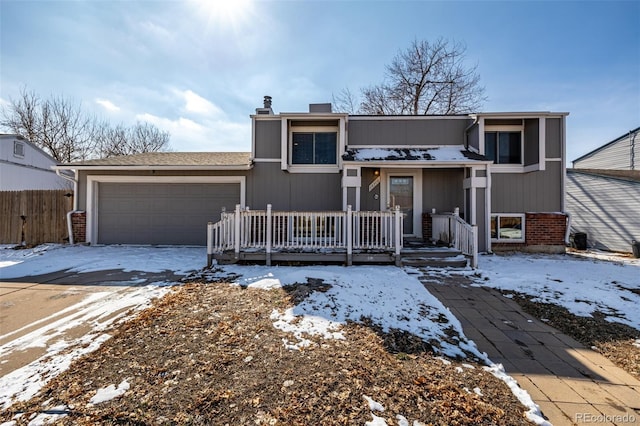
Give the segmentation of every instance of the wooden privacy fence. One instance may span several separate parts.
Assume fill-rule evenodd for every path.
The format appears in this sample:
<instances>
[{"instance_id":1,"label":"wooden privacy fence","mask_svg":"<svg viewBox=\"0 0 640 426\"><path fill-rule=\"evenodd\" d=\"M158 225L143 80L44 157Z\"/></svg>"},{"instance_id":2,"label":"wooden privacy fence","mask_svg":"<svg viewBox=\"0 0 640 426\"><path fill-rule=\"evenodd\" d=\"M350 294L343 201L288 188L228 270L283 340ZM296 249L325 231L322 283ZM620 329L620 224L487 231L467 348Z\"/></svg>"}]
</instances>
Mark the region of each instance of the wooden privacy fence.
<instances>
[{"instance_id":1,"label":"wooden privacy fence","mask_svg":"<svg viewBox=\"0 0 640 426\"><path fill-rule=\"evenodd\" d=\"M68 229L66 215L73 208L73 199L69 190L26 190L24 191L0 191L0 244L21 244L62 243L68 239Z\"/></svg>"}]
</instances>

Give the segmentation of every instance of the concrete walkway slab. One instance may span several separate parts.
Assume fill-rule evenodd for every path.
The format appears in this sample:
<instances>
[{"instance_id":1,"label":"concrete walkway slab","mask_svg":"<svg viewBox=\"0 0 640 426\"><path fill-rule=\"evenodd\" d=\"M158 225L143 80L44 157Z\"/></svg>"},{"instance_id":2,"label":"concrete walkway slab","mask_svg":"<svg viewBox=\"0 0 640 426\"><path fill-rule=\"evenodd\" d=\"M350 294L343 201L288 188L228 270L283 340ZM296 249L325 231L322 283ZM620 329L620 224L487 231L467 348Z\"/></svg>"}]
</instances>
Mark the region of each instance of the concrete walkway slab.
<instances>
[{"instance_id":1,"label":"concrete walkway slab","mask_svg":"<svg viewBox=\"0 0 640 426\"><path fill-rule=\"evenodd\" d=\"M517 303L503 296L499 291L484 287L471 286L471 281L462 275L456 283L449 279L446 284L439 284L436 277L429 276L429 271L423 268L421 280L424 286L459 318L466 336L474 341L481 352L486 352L492 361L503 364L506 372L516 379L522 388L528 391L547 419L556 426L588 424L633 425L640 424L640 382L606 358L524 312Z\"/></svg>"}]
</instances>

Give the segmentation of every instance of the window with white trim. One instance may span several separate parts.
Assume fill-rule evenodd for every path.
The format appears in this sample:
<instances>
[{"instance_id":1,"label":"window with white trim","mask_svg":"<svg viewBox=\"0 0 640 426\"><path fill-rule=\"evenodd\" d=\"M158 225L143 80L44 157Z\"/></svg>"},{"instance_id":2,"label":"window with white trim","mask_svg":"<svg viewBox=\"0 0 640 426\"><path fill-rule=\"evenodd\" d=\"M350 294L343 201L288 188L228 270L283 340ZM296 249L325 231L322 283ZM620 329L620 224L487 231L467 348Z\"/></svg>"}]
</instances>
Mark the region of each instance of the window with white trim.
<instances>
[{"instance_id":1,"label":"window with white trim","mask_svg":"<svg viewBox=\"0 0 640 426\"><path fill-rule=\"evenodd\" d=\"M24 143L18 141L14 141L14 143L13 152L14 156L22 158L24 157L25 153Z\"/></svg>"},{"instance_id":2,"label":"window with white trim","mask_svg":"<svg viewBox=\"0 0 640 426\"><path fill-rule=\"evenodd\" d=\"M292 121L289 128L288 139L288 164L293 167L289 170L304 171L330 170L326 167L337 169L339 162L339 129L336 121L327 122L321 120L317 124L312 121L298 122Z\"/></svg>"},{"instance_id":3,"label":"window with white trim","mask_svg":"<svg viewBox=\"0 0 640 426\"><path fill-rule=\"evenodd\" d=\"M525 238L525 214L495 214L491 216L491 240L497 242L524 242Z\"/></svg>"},{"instance_id":4,"label":"window with white trim","mask_svg":"<svg viewBox=\"0 0 640 426\"><path fill-rule=\"evenodd\" d=\"M337 132L304 132L292 131L291 158L291 165L337 165Z\"/></svg>"},{"instance_id":5,"label":"window with white trim","mask_svg":"<svg viewBox=\"0 0 640 426\"><path fill-rule=\"evenodd\" d=\"M485 131L485 156L491 160L496 164L523 164L522 145L522 131Z\"/></svg>"}]
</instances>

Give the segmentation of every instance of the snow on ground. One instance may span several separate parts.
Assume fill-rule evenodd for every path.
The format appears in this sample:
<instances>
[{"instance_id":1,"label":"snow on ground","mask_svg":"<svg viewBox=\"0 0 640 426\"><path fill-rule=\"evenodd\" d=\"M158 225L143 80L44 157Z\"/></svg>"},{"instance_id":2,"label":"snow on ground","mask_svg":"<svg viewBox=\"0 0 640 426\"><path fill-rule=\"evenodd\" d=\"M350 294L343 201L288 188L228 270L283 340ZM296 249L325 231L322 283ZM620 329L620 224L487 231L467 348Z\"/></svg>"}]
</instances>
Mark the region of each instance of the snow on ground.
<instances>
[{"instance_id":1,"label":"snow on ground","mask_svg":"<svg viewBox=\"0 0 640 426\"><path fill-rule=\"evenodd\" d=\"M483 256L479 259L479 271L481 278L477 280L475 285L515 291L533 296L535 301L563 306L577 316L591 316L596 310L606 315L608 320L622 323L634 328L640 330L640 283L640 260L609 253L597 252L586 252L581 254L549 255L529 255L523 254Z\"/></svg>"},{"instance_id":2,"label":"snow on ground","mask_svg":"<svg viewBox=\"0 0 640 426\"><path fill-rule=\"evenodd\" d=\"M13 250L7 245L0 246L0 279L15 278L34 275L39 275L62 270L69 270L79 273L113 270L152 272L162 272L168 270L184 275L192 271L202 269L206 264L206 247L181 247L169 246L165 247L135 246L72 246L49 244L25 250Z\"/></svg>"},{"instance_id":3,"label":"snow on ground","mask_svg":"<svg viewBox=\"0 0 640 426\"><path fill-rule=\"evenodd\" d=\"M48 381L67 369L74 360L97 349L110 337L107 330L130 313L146 308L154 298L160 297L167 292L167 282L158 282L144 286L109 287L102 291L90 293L81 301L56 313L17 330L1 331L0 339L5 341L9 338L16 337L0 346L0 358L34 348L43 348L44 355L25 366L0 377L0 409L6 409L15 401L27 400L37 393ZM78 273L121 269L126 271L159 272L169 270L182 275L202 268L206 261L206 249L199 247L145 247L123 246L92 247L84 246L43 245L32 249L12 250L10 246L0 246L0 279L37 275L66 270ZM88 327L89 331L80 337L70 338L64 332L83 326Z\"/></svg>"},{"instance_id":4,"label":"snow on ground","mask_svg":"<svg viewBox=\"0 0 640 426\"><path fill-rule=\"evenodd\" d=\"M518 387L516 382L504 372L503 366L492 363L485 353L480 353L474 342L465 337L460 322L439 300L429 293L415 275L395 266L354 266L347 268L340 266L316 266L305 267L227 266L222 269L230 276L240 276L234 283L241 286L268 289L291 285L322 281L322 285L331 285L328 289L313 292L301 303L283 312L274 310L271 317L274 321L274 326L290 333L295 341L284 339L284 346L289 349L298 350L312 343L304 336L321 336L325 338L344 338L339 327L349 321L361 322L364 317L387 332L393 329L403 330L432 343L434 350L452 358L466 358L469 353L488 365L487 370L508 385L516 396L529 410L526 416L536 424L549 424L542 418L539 408L525 391ZM386 425L385 420L371 412L373 420L366 424L373 426ZM447 337L446 329L453 329L460 337L454 344ZM385 408L378 404L372 411L381 411ZM363 396L373 408L373 399Z\"/></svg>"},{"instance_id":5,"label":"snow on ground","mask_svg":"<svg viewBox=\"0 0 640 426\"><path fill-rule=\"evenodd\" d=\"M226 266L224 272L238 275L237 285L266 289L270 289L298 283L321 282L322 286L313 290L306 299L293 308L282 311L275 309L272 314L274 326L290 332L291 338L282 343L294 351L311 343L306 337L314 334L329 338L345 338L339 328L347 321L360 321L365 317L385 330L400 329L421 337L427 341L438 341L442 355L461 358L470 353L488 364L487 370L503 380L529 409L529 418L543 424L533 401L499 365L493 365L484 354L479 352L474 343L464 337L460 323L417 279L411 268L402 269L389 266L357 266L348 268L335 266L282 267L250 266ZM616 320L640 329L640 312L636 309L640 301L640 260L597 253L580 257L572 255L533 255L481 256L479 270L464 272L475 279L475 284L522 292L533 296L544 302L560 304L578 315L589 315L597 309ZM0 379L0 405L6 408L14 397L25 399L36 393L47 380L67 368L73 359L95 349L109 337L104 331L112 322L121 318L113 313L126 311L127 307L140 309L167 290L159 285L132 287L105 294L95 293L73 308L54 325L44 324L37 330L0 347L0 354L42 344L43 336L72 326L82 319L91 321L94 326L90 333L74 341L59 341L47 347L47 354L35 362ZM11 250L0 245L0 279L42 274L62 270L71 270L78 273L120 269L130 271L161 272L167 270L182 274L201 269L206 258L205 249L189 247L139 247L119 246L97 247L47 245L28 250ZM446 339L445 328L453 328L460 336L459 340ZM432 276L451 274L459 271L434 270ZM372 413L372 424L382 424L381 419ZM126 381L112 389L116 393L124 389ZM401 415L398 421L402 424L409 424ZM374 395L366 400L375 405Z\"/></svg>"}]
</instances>

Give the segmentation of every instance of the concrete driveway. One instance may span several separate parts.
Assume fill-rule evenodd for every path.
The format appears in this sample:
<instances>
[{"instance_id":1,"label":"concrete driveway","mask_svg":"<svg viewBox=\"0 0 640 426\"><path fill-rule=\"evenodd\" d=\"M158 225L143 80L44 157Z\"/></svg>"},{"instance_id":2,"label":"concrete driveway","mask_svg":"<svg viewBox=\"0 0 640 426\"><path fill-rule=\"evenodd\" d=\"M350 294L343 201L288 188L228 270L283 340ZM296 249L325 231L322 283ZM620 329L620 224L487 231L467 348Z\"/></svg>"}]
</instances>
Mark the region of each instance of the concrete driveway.
<instances>
[{"instance_id":1,"label":"concrete driveway","mask_svg":"<svg viewBox=\"0 0 640 426\"><path fill-rule=\"evenodd\" d=\"M66 271L59 271L42 275L9 279L0 282L0 377L25 366L46 354L52 343L77 339L96 328L96 322L106 324L133 308L138 301L134 297L129 304L123 302L139 293L141 288L151 283L164 282L178 282L182 276L176 275L170 271L155 273L135 271L108 270L104 271L81 273ZM96 315L91 314L92 309Z\"/></svg>"}]
</instances>

